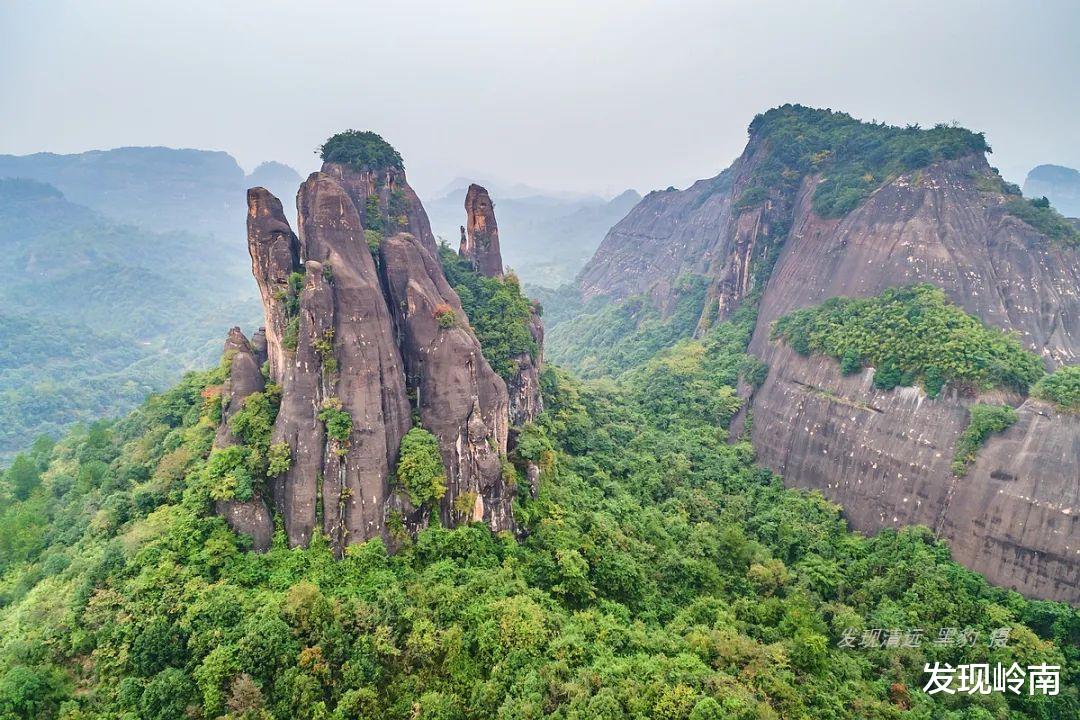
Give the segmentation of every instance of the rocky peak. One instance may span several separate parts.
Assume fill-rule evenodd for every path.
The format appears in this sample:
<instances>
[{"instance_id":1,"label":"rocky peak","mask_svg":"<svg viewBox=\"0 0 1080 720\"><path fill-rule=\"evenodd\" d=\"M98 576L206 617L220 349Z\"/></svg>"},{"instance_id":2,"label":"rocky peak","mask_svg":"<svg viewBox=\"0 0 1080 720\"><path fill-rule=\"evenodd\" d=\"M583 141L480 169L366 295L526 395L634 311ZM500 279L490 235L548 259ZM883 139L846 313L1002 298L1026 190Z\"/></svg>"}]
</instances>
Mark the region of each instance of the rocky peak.
<instances>
[{"instance_id":1,"label":"rocky peak","mask_svg":"<svg viewBox=\"0 0 1080 720\"><path fill-rule=\"evenodd\" d=\"M461 242L459 254L470 261L479 273L488 277L502 277L503 267L499 243L498 228L494 212L494 206L486 189L476 184L470 184L465 199L465 207L467 215L467 224L461 228Z\"/></svg>"},{"instance_id":2,"label":"rocky peak","mask_svg":"<svg viewBox=\"0 0 1080 720\"><path fill-rule=\"evenodd\" d=\"M322 172L335 178L352 200L359 214L364 230L375 232L384 237L400 232L408 232L418 239L433 255L437 255L437 246L427 214L416 194L407 182L403 161L395 149L376 133L349 130L333 136L320 148L323 162Z\"/></svg>"},{"instance_id":3,"label":"rocky peak","mask_svg":"<svg viewBox=\"0 0 1080 720\"><path fill-rule=\"evenodd\" d=\"M297 196L298 233L293 232L278 200L262 187L249 190L248 244L267 322L249 343L238 330L231 331L227 345L232 373L227 389L226 409L264 387L260 368L264 357L269 359L269 377L281 392L270 438L272 472L252 504L219 503L218 509L236 530L255 536L258 550L267 546L269 512L255 512L269 500L282 517L289 544L304 546L320 531L339 555L347 545L376 537L398 543L398 528L415 532L437 515L445 526L480 520L496 531L514 529L511 505L514 483L506 457L511 416L532 418L538 410L538 379L525 383L537 389L527 412L512 404L506 385L486 359L456 292L446 279L424 210L406 183L401 158L376 135L355 133L332 153L323 148L327 163L303 183ZM396 474L405 436L415 424L435 437L444 470L444 488L421 499L401 485ZM224 411L219 443L235 443ZM533 335L542 338L540 319L534 316Z\"/></svg>"},{"instance_id":4,"label":"rocky peak","mask_svg":"<svg viewBox=\"0 0 1080 720\"><path fill-rule=\"evenodd\" d=\"M284 214L281 202L263 187L250 188L247 194L248 208L247 225L248 247L252 262L252 271L257 282L266 316L264 333L271 377L280 384L284 363L283 340L289 320L283 301L288 296L290 275L298 269L300 260L299 240L293 232Z\"/></svg>"}]
</instances>

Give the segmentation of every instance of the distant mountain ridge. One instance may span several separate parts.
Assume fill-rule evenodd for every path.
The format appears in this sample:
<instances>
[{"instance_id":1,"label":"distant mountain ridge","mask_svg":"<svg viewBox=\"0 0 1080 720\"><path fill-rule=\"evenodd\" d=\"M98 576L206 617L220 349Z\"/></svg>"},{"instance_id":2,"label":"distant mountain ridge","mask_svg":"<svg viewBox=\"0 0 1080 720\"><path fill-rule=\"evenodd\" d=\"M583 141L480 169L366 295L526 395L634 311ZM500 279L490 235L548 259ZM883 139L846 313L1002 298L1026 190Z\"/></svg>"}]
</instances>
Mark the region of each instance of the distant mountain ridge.
<instances>
[{"instance_id":1,"label":"distant mountain ridge","mask_svg":"<svg viewBox=\"0 0 1080 720\"><path fill-rule=\"evenodd\" d=\"M1046 164L1035 167L1028 174L1023 186L1023 194L1030 198L1047 197L1053 205L1065 215L1074 218L1080 217L1080 171L1062 166Z\"/></svg>"},{"instance_id":2,"label":"distant mountain ridge","mask_svg":"<svg viewBox=\"0 0 1080 720\"><path fill-rule=\"evenodd\" d=\"M25 178L47 183L61 191L69 201L90 208L116 220L137 224L149 229L166 231L180 229L204 232L242 234L245 208L242 199L251 177L270 182L280 189L284 180L293 179L293 193L300 182L295 170L279 163L264 163L249 177L227 152L163 147L124 147L73 154L38 153L24 156L0 155L0 177Z\"/></svg>"},{"instance_id":3,"label":"distant mountain ridge","mask_svg":"<svg viewBox=\"0 0 1080 720\"><path fill-rule=\"evenodd\" d=\"M259 317L254 285L245 272L249 263L242 246L218 241L209 232L151 231L130 223L119 223L67 198L56 187L34 180L2 178L0 182L0 270L7 279L0 288L0 368L0 457L28 445L38 433L57 434L71 424L126 412L149 393L171 385L184 370L204 367L217 359L220 335L237 319L252 325Z\"/></svg>"}]
</instances>

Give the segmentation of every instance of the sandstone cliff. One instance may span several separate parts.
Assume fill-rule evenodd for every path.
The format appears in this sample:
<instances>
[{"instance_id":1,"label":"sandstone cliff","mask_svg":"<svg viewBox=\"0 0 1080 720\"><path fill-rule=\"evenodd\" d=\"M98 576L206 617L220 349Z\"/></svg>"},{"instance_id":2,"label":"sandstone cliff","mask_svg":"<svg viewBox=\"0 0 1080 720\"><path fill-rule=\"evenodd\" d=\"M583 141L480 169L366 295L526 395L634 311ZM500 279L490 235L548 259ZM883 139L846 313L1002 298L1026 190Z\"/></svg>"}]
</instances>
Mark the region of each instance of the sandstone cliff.
<instances>
[{"instance_id":1,"label":"sandstone cliff","mask_svg":"<svg viewBox=\"0 0 1080 720\"><path fill-rule=\"evenodd\" d=\"M265 385L261 369L262 362L257 350L249 342L238 327L234 327L229 332L224 348L224 356L228 362L229 372L221 393L222 420L214 439L214 449L224 449L237 443L237 439L230 429L229 421L243 406L246 399L254 393L264 391ZM215 511L224 517L235 532L250 536L255 550L264 551L269 548L273 532L273 524L266 498L259 492L248 501L224 500L215 502Z\"/></svg>"},{"instance_id":2,"label":"sandstone cliff","mask_svg":"<svg viewBox=\"0 0 1080 720\"><path fill-rule=\"evenodd\" d=\"M470 261L478 272L488 277L502 277L503 269L500 247L498 227L495 217L493 204L486 189L476 184L470 184L465 199L465 207L467 215L467 224L461 228L461 241L459 254Z\"/></svg>"},{"instance_id":3,"label":"sandstone cliff","mask_svg":"<svg viewBox=\"0 0 1080 720\"><path fill-rule=\"evenodd\" d=\"M486 189L476 184L471 184L466 195L465 204L467 224L461 227L460 257L468 260L477 272L486 277L503 279L503 262L500 248L498 227L493 204ZM544 331L539 309L535 303L530 309L529 332L538 349L536 357L526 352L512 357L516 369L508 384L511 425L519 426L537 417L542 410L542 400L539 381L539 372L542 362Z\"/></svg>"},{"instance_id":4,"label":"sandstone cliff","mask_svg":"<svg viewBox=\"0 0 1080 720\"><path fill-rule=\"evenodd\" d=\"M512 401L505 383L489 364L457 294L446 279L425 212L406 181L400 158L388 145L377 145L373 156L394 158L388 165L328 162L302 184L297 197L298 233L293 233L280 202L262 187L249 190L248 245L267 321L250 343L235 329L226 344L232 371L223 396L223 421L216 444L220 449L240 441L229 431L228 418L250 393L264 390L262 362L280 397L269 442L275 465L250 502L219 501L216 508L236 530L253 536L257 550L267 549L273 526L268 501L281 516L289 544L305 546L320 531L339 555L347 545L379 536L395 544L402 540L394 514L400 514L404 530L417 531L437 515L444 526L481 521L495 531L515 530L511 504L517 475L506 459L511 424L527 421L540 412L538 362L520 360ZM434 506L414 507L395 476L403 436L417 423L437 440L445 472L445 492ZM488 230L479 267L491 277L503 277L495 223L489 198L469 223ZM534 312L529 331L542 342L542 322Z\"/></svg>"},{"instance_id":5,"label":"sandstone cliff","mask_svg":"<svg viewBox=\"0 0 1080 720\"><path fill-rule=\"evenodd\" d=\"M512 527L510 503L512 494L503 481L501 457L506 454L509 404L505 383L489 366L462 310L459 298L447 282L438 261L412 236L400 233L383 241L380 252L388 288L388 296L399 330L410 386L415 388L421 423L438 438L447 475L447 492L441 503L442 522L452 525L454 504L463 496L472 497L470 517L500 531Z\"/></svg>"},{"instance_id":6,"label":"sandstone cliff","mask_svg":"<svg viewBox=\"0 0 1080 720\"><path fill-rule=\"evenodd\" d=\"M967 408L975 399L949 393L933 401L912 387L883 392L873 389L867 377L844 378L831 358L804 358L769 340L769 325L784 313L838 296L871 296L890 286L926 281L943 288L949 298L993 327L1016 331L1025 347L1043 357L1047 367L1076 363L1080 352L1080 251L1049 238L1008 212L1009 191L979 151L959 151L887 177L848 210L823 216L815 208L815 193L833 178L814 164L821 158L827 166L831 151L821 151L802 164L783 142L802 142L828 114L819 112L807 131L769 136L756 120L745 153L723 174L684 190L649 194L608 236L579 279L583 295L622 298L646 294L661 311L672 305L675 279L688 272L707 276L710 290L697 332L702 333L747 300L758 301L758 316L749 350L770 365L765 384L750 397L753 442L762 463L783 474L788 484L817 489L841 504L854 527L868 531L909 523L924 523L950 541L957 559L996 582L1036 596L1080 600L1080 529L1075 520L1080 503L1080 428L1075 419L1018 396L996 399L1020 406L1021 421L1002 436L992 437L968 476L958 481L949 470L953 444L966 424Z\"/></svg>"}]
</instances>

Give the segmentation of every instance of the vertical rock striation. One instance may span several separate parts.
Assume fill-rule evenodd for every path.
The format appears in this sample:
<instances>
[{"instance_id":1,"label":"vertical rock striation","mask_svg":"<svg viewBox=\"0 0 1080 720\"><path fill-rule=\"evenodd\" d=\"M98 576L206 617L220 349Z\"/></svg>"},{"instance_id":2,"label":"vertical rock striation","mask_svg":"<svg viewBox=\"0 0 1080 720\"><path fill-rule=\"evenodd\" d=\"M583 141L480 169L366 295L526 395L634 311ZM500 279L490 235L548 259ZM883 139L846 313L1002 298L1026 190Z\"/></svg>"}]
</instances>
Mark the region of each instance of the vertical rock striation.
<instances>
[{"instance_id":1,"label":"vertical rock striation","mask_svg":"<svg viewBox=\"0 0 1080 720\"><path fill-rule=\"evenodd\" d=\"M511 506L515 480L506 457L511 422L526 422L540 412L539 357L518 356L513 398L486 358L456 293L446 279L424 209L406 181L400 158L388 168L329 162L305 181L297 194L298 233L293 232L278 200L261 187L248 190L248 246L267 321L250 342L235 328L227 345L232 371L223 399L226 413L216 441L220 448L240 441L229 432L228 419L250 393L263 390L262 363L281 396L270 439L277 475L257 484L256 498L248 503L219 503L217 509L237 531L251 534L259 551L268 548L273 526L265 497L281 517L290 546L307 546L316 532L323 534L339 557L348 545L377 537L397 543L392 514L401 512L406 530L422 529L435 513L445 526L478 520L496 531L515 529ZM448 486L437 506L413 507L395 477L401 441L416 421L436 438ZM503 282L495 219L485 191L474 199L469 222L481 238L478 269ZM543 340L543 324L534 309L529 330L539 346Z\"/></svg>"},{"instance_id":2,"label":"vertical rock striation","mask_svg":"<svg viewBox=\"0 0 1080 720\"><path fill-rule=\"evenodd\" d=\"M402 233L383 240L380 252L391 307L395 308L395 319L403 349L410 386L415 387L421 422L438 440L447 474L447 492L439 508L444 524L454 524L455 507L461 515L461 496L472 497L469 519L483 521L496 531L513 528L510 504L512 491L503 481L501 457L505 455L509 425L507 389L502 379L491 369L461 307L459 297L446 280L439 263L414 236Z\"/></svg>"},{"instance_id":3,"label":"vertical rock striation","mask_svg":"<svg viewBox=\"0 0 1080 720\"><path fill-rule=\"evenodd\" d=\"M347 164L335 162L324 162L322 172L334 178L351 198L363 221L365 230L374 230L385 236L401 232L412 234L432 255L437 255L437 244L426 211L415 192L408 183L403 169L393 166L357 168Z\"/></svg>"},{"instance_id":4,"label":"vertical rock striation","mask_svg":"<svg viewBox=\"0 0 1080 720\"><path fill-rule=\"evenodd\" d=\"M322 488L325 532L339 548L355 536L358 541L383 534L385 507L391 470L395 464L401 439L411 425L402 360L395 339L374 261L365 239L356 206L341 185L326 173L313 173L301 188L298 198L301 245L308 264L307 285L323 299L314 314L321 315L325 326L314 339L319 357L322 405L339 406L351 419L351 432L346 440L331 439L326 449Z\"/></svg>"},{"instance_id":5,"label":"vertical rock striation","mask_svg":"<svg viewBox=\"0 0 1080 720\"><path fill-rule=\"evenodd\" d=\"M503 266L500 249L498 228L494 212L494 206L486 189L476 184L470 184L465 199L465 207L467 215L467 224L462 227L462 236L459 254L470 261L477 272L487 277L503 277Z\"/></svg>"},{"instance_id":6,"label":"vertical rock striation","mask_svg":"<svg viewBox=\"0 0 1080 720\"><path fill-rule=\"evenodd\" d=\"M955 441L966 425L971 399L950 391L933 400L914 387L882 392L869 385L870 370L856 378L842 376L831 358L804 358L769 339L771 323L783 314L839 296L868 297L898 285L927 282L942 288L950 299L991 326L1012 332L1050 368L1080 360L1080 255L1075 247L1051 239L1009 212L1015 197L977 149L943 157L916 168L864 176L877 185L842 215L826 218L815 212L815 195L833 179L815 163L795 170L800 132L763 137L755 120L745 152L727 171L685 189L651 193L610 232L578 279L584 297L607 296L618 300L644 294L664 313L673 308L677 277L698 274L708 279L708 298L696 332L702 334L746 300L760 297L750 351L768 365L769 373L758 390L743 386L753 417L750 435L761 463L782 474L789 485L817 489L841 504L852 525L861 531L923 523L949 541L957 559L994 581L1032 595L1076 602L1080 597L1080 485L1077 481L1080 435L1076 420L1019 397L987 399L1019 406L1020 423L990 438L964 480L953 478L949 466ZM824 123L828 112L808 111ZM739 433L744 414L731 429ZM790 107L771 112L784 117ZM873 156L860 159L874 168Z\"/></svg>"},{"instance_id":7,"label":"vertical rock striation","mask_svg":"<svg viewBox=\"0 0 1080 720\"><path fill-rule=\"evenodd\" d=\"M503 270L498 229L493 204L486 189L476 184L470 184L465 201L467 224L461 228L461 243L459 249L459 256L469 261L477 272L486 277L503 279ZM535 359L530 353L524 353L511 358L517 370L507 383L510 407L510 424L519 426L537 417L542 410L542 398L539 381L539 372L542 361L544 330L539 308L535 304L530 308L529 332L538 349Z\"/></svg>"},{"instance_id":8,"label":"vertical rock striation","mask_svg":"<svg viewBox=\"0 0 1080 720\"><path fill-rule=\"evenodd\" d=\"M264 380L261 370L261 363L251 345L238 327L234 327L229 332L224 348L224 355L229 365L229 373L222 388L221 400L222 422L216 433L213 446L219 450L237 444L237 439L230 430L229 421L242 407L250 395L264 390ZM269 548L273 532L273 523L266 501L259 493L247 501L229 500L215 501L215 511L224 518L235 532L250 536L255 550L264 551Z\"/></svg>"}]
</instances>

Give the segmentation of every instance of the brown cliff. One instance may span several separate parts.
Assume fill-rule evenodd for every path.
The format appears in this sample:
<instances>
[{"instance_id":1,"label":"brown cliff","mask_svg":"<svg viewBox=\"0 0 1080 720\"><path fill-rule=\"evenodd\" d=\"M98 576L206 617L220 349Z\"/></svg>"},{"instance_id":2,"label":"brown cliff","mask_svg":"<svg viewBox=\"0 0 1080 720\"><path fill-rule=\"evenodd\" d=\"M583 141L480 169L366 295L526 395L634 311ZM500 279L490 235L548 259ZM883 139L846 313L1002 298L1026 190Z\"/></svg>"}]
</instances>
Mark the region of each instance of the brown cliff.
<instances>
[{"instance_id":1,"label":"brown cliff","mask_svg":"<svg viewBox=\"0 0 1080 720\"><path fill-rule=\"evenodd\" d=\"M458 255L469 262L479 274L493 278L503 279L503 264L499 241L499 232L493 204L486 189L476 184L470 184L465 199L466 225L461 227L461 241ZM539 373L542 362L544 329L539 307L534 303L530 309L529 332L538 349L535 357L527 352L511 358L515 368L514 375L506 382L509 395L511 425L519 426L536 418L542 411L542 398L539 380Z\"/></svg>"},{"instance_id":2,"label":"brown cliff","mask_svg":"<svg viewBox=\"0 0 1080 720\"><path fill-rule=\"evenodd\" d=\"M1001 435L992 436L965 477L955 478L950 469L956 439L968 424L968 407L977 400L948 391L934 400L914 386L884 392L872 386L873 369L854 376L843 376L835 359L819 357L803 358L784 345L774 345L763 355L771 369L763 386L754 394L751 438L761 461L796 486L820 490L829 499L841 504L852 527L866 531L912 524L924 524L949 541L955 560L984 574L991 582L1035 596L1077 602L1080 598L1080 417L1061 414L1043 402L996 394L980 398L985 402L1018 404L1019 422Z\"/></svg>"},{"instance_id":3,"label":"brown cliff","mask_svg":"<svg viewBox=\"0 0 1080 720\"><path fill-rule=\"evenodd\" d=\"M784 313L838 296L870 296L896 285L927 281L944 289L949 298L993 327L1016 331L1026 348L1043 356L1047 367L1075 363L1080 355L1080 251L1048 238L1007 212L1007 188L979 151L962 152L883 179L854 209L829 219L814 211L814 192L829 180L827 171L795 171L783 164L796 156L752 127L746 151L725 173L686 189L650 194L612 230L578 280L584 297L646 295L663 312L672 306L676 278L686 273L706 275L710 289L697 331L702 334L746 300L761 294L750 350L771 367L764 385L752 395L752 440L762 463L783 474L788 484L817 489L843 506L854 527L867 531L909 523L925 523L950 541L958 560L996 581L1035 596L1079 600L1080 538L1075 519L1078 503L1078 427L1074 417L1057 416L1018 396L1004 399L1020 408L1021 422L1000 436L992 437L966 478L956 481L949 469L953 443L966 424L970 399L948 393L932 401L910 387L885 393L869 387L866 380L841 377L834 360L801 357L769 340L769 324ZM801 131L778 135L786 142L801 141Z\"/></svg>"},{"instance_id":4,"label":"brown cliff","mask_svg":"<svg viewBox=\"0 0 1080 720\"><path fill-rule=\"evenodd\" d=\"M503 482L501 457L506 453L509 402L505 383L490 367L462 309L458 295L447 282L438 261L412 236L402 233L383 240L380 250L382 267L387 281L388 296L401 340L410 386L415 388L422 426L436 436L447 472L447 491L440 504L443 524L452 524L456 500L468 492L474 497L472 519L485 521L494 531L513 528L510 504L512 492Z\"/></svg>"},{"instance_id":5,"label":"brown cliff","mask_svg":"<svg viewBox=\"0 0 1080 720\"><path fill-rule=\"evenodd\" d=\"M470 184L465 199L465 207L467 215L467 224L462 227L462 234L459 252L460 256L470 261L477 272L488 277L503 277L503 266L499 241L499 234L494 212L494 206L486 189L476 184Z\"/></svg>"},{"instance_id":6,"label":"brown cliff","mask_svg":"<svg viewBox=\"0 0 1080 720\"><path fill-rule=\"evenodd\" d=\"M322 172L336 179L352 200L366 229L377 231L385 237L400 232L406 232L415 236L430 253L437 254L437 244L426 212L416 193L407 182L404 170L393 166L357 168L347 164L335 162L324 162Z\"/></svg>"},{"instance_id":7,"label":"brown cliff","mask_svg":"<svg viewBox=\"0 0 1080 720\"><path fill-rule=\"evenodd\" d=\"M403 512L408 531L427 525L430 508L412 508L394 478L401 441L416 419L437 439L447 478L447 491L436 511L444 525L480 520L496 531L514 529L511 505L515 481L506 459L511 406L506 386L485 358L455 291L446 280L425 212L407 183L399 156L386 168L327 162L302 185L297 197L298 234L292 232L279 201L263 188L249 190L248 244L267 322L250 343L235 329L227 346L233 373L225 389L225 417L218 432L219 448L235 442L228 427L229 409L241 406L244 397L263 388L262 364L268 361L269 376L282 393L270 438L276 476L256 480L257 498L249 503L218 503L217 509L236 530L253 535L258 550L267 549L272 530L267 499L281 516L290 546L306 546L316 532L322 533L339 556L347 545L378 537L396 544L400 539L390 527L392 513ZM531 396L536 379L524 383L528 414L536 410L539 401ZM534 316L533 336L542 340L542 323Z\"/></svg>"},{"instance_id":8,"label":"brown cliff","mask_svg":"<svg viewBox=\"0 0 1080 720\"><path fill-rule=\"evenodd\" d=\"M223 449L238 443L230 429L229 421L243 406L246 399L252 394L265 389L260 360L256 352L238 327L234 327L229 332L224 348L224 353L229 369L221 394L222 421L216 433L213 445L215 449ZM222 516L234 531L251 537L254 549L261 552L269 549L273 532L273 523L266 500L261 494L257 494L248 501L230 500L215 501L215 511Z\"/></svg>"},{"instance_id":9,"label":"brown cliff","mask_svg":"<svg viewBox=\"0 0 1080 720\"><path fill-rule=\"evenodd\" d=\"M330 441L325 455L322 488L324 531L337 546L382 535L390 474L395 463L401 438L410 427L410 411L406 392L404 371L374 261L364 239L358 211L342 187L328 174L314 172L302 186L297 200L302 250L308 264L307 279L315 294L325 295L325 301L311 310L313 323L320 319L326 324L309 341L316 345L321 385L319 405L336 404L351 417L351 433L346 441Z\"/></svg>"}]
</instances>

